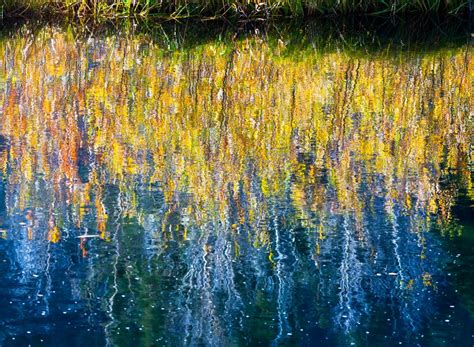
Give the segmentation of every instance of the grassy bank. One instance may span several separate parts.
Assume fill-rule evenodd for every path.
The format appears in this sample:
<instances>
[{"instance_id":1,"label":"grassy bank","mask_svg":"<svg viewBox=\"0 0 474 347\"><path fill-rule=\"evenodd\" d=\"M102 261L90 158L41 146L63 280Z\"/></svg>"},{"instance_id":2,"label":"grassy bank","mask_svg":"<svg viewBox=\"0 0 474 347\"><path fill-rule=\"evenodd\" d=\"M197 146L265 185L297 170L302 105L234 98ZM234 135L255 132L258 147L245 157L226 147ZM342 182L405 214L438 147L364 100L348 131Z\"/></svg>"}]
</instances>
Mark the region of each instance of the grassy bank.
<instances>
[{"instance_id":1,"label":"grassy bank","mask_svg":"<svg viewBox=\"0 0 474 347\"><path fill-rule=\"evenodd\" d=\"M322 14L346 14L350 13L367 14L382 14L391 15L405 13L431 13L435 12L457 14L469 12L469 0L3 0L0 10L0 16L5 17L24 15L65 15L77 17L85 17L108 18L133 16L177 18L196 17L220 17L267 18L273 16L287 16L298 17Z\"/></svg>"}]
</instances>

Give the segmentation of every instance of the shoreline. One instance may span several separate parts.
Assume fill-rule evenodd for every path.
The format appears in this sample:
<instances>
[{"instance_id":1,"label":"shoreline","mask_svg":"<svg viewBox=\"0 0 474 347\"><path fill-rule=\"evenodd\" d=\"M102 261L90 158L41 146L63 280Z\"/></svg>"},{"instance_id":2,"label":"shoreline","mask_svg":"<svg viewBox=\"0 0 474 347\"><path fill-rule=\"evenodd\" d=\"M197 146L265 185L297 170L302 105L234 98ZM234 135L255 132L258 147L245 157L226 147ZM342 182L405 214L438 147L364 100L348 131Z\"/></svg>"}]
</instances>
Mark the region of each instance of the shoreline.
<instances>
[{"instance_id":1,"label":"shoreline","mask_svg":"<svg viewBox=\"0 0 474 347\"><path fill-rule=\"evenodd\" d=\"M6 0L0 8L0 19L11 18L43 18L66 17L72 19L86 20L90 19L99 20L107 20L133 18L163 20L181 20L191 18L195 19L208 20L222 19L231 21L254 20L268 20L279 18L307 19L328 16L378 16L389 17L421 15L450 16L458 16L469 15L474 8L471 0L444 0L440 1L430 0L410 0L389 2L378 0L359 1L353 0L338 1L334 0L318 0L248 1L244 4L238 0L208 1L200 0L162 1L157 5L158 1L142 0L80 0L76 1L38 0Z\"/></svg>"}]
</instances>

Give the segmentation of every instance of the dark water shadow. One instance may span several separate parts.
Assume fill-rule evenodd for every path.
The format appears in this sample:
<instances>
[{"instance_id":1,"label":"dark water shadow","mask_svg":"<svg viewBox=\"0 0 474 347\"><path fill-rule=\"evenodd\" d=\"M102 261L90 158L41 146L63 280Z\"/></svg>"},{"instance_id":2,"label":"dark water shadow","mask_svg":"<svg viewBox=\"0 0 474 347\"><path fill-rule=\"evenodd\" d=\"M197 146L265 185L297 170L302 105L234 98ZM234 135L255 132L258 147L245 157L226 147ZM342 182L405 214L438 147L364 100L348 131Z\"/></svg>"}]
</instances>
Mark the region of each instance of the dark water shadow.
<instances>
[{"instance_id":1,"label":"dark water shadow","mask_svg":"<svg viewBox=\"0 0 474 347\"><path fill-rule=\"evenodd\" d=\"M290 51L302 51L314 48L330 51L343 49L368 54L381 51L420 51L427 52L447 47L456 47L468 43L471 37L472 26L468 16L445 17L429 16L379 17L368 16L338 17L325 17L302 20L282 20L235 22L221 20L205 21L192 19L181 21L139 21L129 20L118 22L77 22L58 19L50 20L5 20L0 22L0 40L25 35L33 35L46 27L52 27L70 31L77 40L99 36L106 37L120 35L138 36L150 40L169 50L185 50L211 42L222 41L226 42L253 36L260 36L277 45L279 40L283 40Z\"/></svg>"}]
</instances>

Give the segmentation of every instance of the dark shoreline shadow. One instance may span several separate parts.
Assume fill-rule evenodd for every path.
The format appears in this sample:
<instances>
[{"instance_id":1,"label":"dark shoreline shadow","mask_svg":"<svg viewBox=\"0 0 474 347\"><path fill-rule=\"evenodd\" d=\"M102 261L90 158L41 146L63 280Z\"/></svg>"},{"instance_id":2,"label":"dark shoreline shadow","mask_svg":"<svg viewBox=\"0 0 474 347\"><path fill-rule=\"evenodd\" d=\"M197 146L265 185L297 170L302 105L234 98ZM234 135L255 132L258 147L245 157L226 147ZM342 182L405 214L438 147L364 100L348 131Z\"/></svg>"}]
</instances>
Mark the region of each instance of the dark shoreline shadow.
<instances>
[{"instance_id":1,"label":"dark shoreline shadow","mask_svg":"<svg viewBox=\"0 0 474 347\"><path fill-rule=\"evenodd\" d=\"M254 21L245 21L231 22L223 20L204 21L192 19L181 21L137 21L129 20L117 22L103 22L99 24L92 22L80 22L57 19L49 20L4 20L0 22L0 41L17 36L32 35L45 28L54 28L71 31L75 38L79 40L94 37L125 36L140 36L146 40L150 40L168 50L185 50L210 42L222 41L226 42L255 35L263 37L271 44L283 40L289 49L304 50L313 47L326 50L346 49L368 53L380 51L433 51L441 48L462 46L468 43L471 38L471 23L468 16L446 16L442 17L430 15L426 16L384 17L364 16L340 17L323 17L304 20Z\"/></svg>"}]
</instances>

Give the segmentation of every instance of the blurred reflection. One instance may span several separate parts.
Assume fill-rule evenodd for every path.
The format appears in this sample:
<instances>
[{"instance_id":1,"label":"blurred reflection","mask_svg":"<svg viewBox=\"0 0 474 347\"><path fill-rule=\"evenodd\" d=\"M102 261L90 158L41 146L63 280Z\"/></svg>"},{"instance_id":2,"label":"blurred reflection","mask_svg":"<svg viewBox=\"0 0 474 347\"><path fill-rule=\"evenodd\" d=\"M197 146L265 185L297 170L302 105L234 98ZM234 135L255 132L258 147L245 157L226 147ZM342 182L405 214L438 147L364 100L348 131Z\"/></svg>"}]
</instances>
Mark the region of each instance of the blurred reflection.
<instances>
[{"instance_id":1,"label":"blurred reflection","mask_svg":"<svg viewBox=\"0 0 474 347\"><path fill-rule=\"evenodd\" d=\"M70 33L47 28L34 37L18 36L0 43L0 150L1 186L0 225L10 268L0 276L25 285L21 294L6 286L7 297L31 298L34 302L1 315L0 321L8 322L4 339L20 334L15 329L26 313L58 319L64 315L65 334L78 336L77 328L95 326L97 339L121 345L134 339L146 345L157 343L223 345L254 343L274 344L316 341L329 344L368 341L383 343L388 338L407 342L424 341L422 332L435 317L446 280L443 269L450 257L443 249L440 238L429 231L434 228L455 238L463 232L450 213L460 188L470 190L469 149L469 76L474 60L466 47L446 49L427 55L412 52L363 55L344 52L288 51L282 39L275 48L259 37L211 43L172 53L137 37L120 36L75 40ZM41 321L31 322L34 335L48 336L49 325Z\"/></svg>"}]
</instances>

